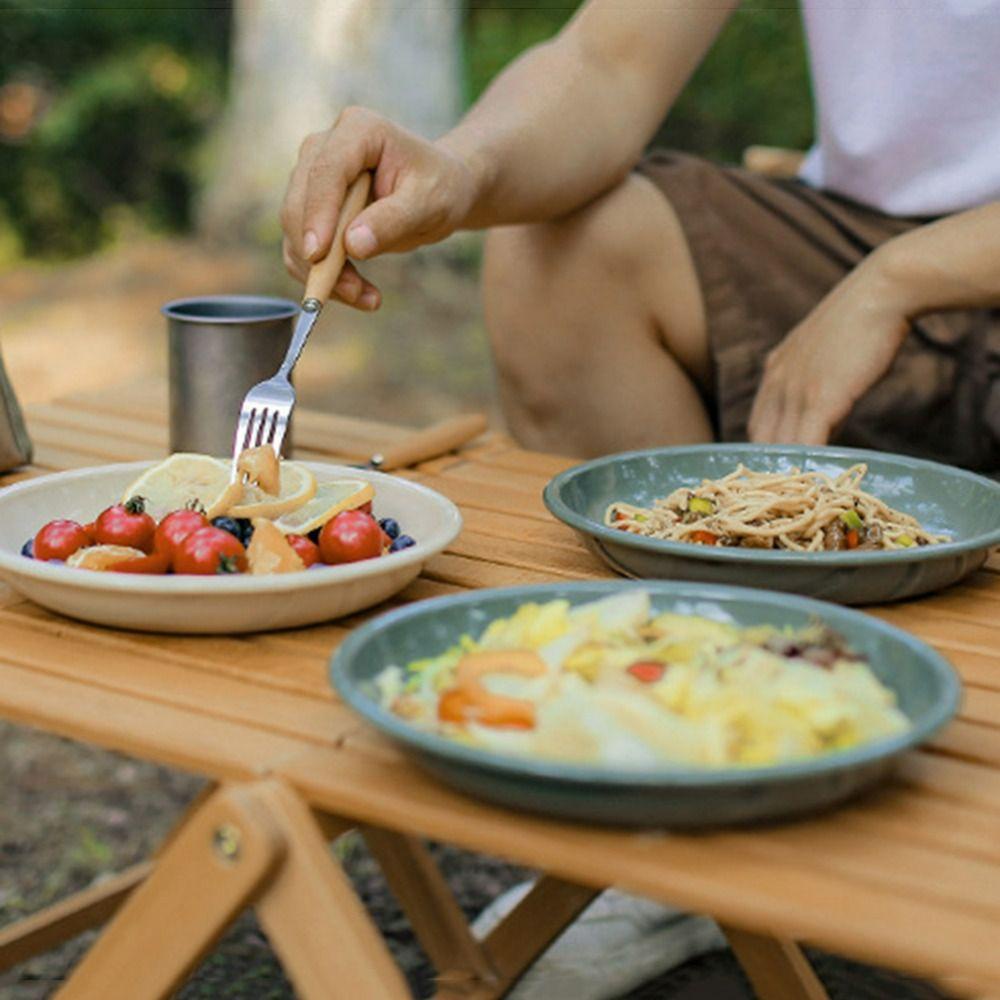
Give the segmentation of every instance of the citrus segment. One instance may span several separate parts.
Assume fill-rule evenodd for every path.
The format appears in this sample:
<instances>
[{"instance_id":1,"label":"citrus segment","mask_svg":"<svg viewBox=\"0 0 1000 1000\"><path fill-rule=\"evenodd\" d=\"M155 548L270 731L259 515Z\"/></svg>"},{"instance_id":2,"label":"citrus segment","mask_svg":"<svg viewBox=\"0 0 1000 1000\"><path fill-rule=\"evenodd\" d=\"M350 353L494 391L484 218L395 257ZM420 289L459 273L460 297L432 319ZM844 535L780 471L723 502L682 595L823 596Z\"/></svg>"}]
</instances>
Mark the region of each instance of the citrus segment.
<instances>
[{"instance_id":1,"label":"citrus segment","mask_svg":"<svg viewBox=\"0 0 1000 1000\"><path fill-rule=\"evenodd\" d=\"M306 534L320 527L341 511L355 508L370 501L374 495L374 489L371 483L358 479L342 479L318 483L315 494L306 504L287 514L283 515L274 522L277 528L286 534Z\"/></svg>"},{"instance_id":2,"label":"citrus segment","mask_svg":"<svg viewBox=\"0 0 1000 1000\"><path fill-rule=\"evenodd\" d=\"M242 491L239 485L231 483L230 464L206 455L187 453L176 453L139 476L123 493L122 502L134 496L142 496L146 501L146 511L157 521L174 511L196 503L203 508L210 519L227 511L227 507L236 501Z\"/></svg>"},{"instance_id":3,"label":"citrus segment","mask_svg":"<svg viewBox=\"0 0 1000 1000\"><path fill-rule=\"evenodd\" d=\"M282 462L280 468L280 492L277 496L266 493L257 483L247 483L243 485L242 498L225 512L230 516L236 518L277 518L301 507L313 498L317 489L317 482L312 472L306 467L294 462Z\"/></svg>"},{"instance_id":4,"label":"citrus segment","mask_svg":"<svg viewBox=\"0 0 1000 1000\"><path fill-rule=\"evenodd\" d=\"M244 450L239 457L237 465L238 473L244 474L248 480L254 483L265 493L271 496L277 496L280 492L280 471L278 458L271 444Z\"/></svg>"},{"instance_id":5,"label":"citrus segment","mask_svg":"<svg viewBox=\"0 0 1000 1000\"><path fill-rule=\"evenodd\" d=\"M78 550L66 560L66 565L72 567L100 571L108 571L110 567L126 560L136 559L145 557L146 553L138 549L116 545L97 545Z\"/></svg>"},{"instance_id":6,"label":"citrus segment","mask_svg":"<svg viewBox=\"0 0 1000 1000\"><path fill-rule=\"evenodd\" d=\"M250 573L254 575L263 575L301 571L305 569L305 564L286 539L285 535L275 527L274 521L258 518L253 521L254 531L247 552Z\"/></svg>"}]
</instances>

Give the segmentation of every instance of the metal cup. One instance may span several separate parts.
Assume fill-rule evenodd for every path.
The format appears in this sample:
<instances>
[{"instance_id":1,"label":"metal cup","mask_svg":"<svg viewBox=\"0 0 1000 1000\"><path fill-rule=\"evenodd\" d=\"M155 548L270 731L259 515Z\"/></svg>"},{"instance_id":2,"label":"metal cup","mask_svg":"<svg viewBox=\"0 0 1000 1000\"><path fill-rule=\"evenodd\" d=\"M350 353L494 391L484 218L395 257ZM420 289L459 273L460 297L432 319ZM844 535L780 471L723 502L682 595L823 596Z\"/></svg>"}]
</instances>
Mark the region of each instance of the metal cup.
<instances>
[{"instance_id":1,"label":"metal cup","mask_svg":"<svg viewBox=\"0 0 1000 1000\"><path fill-rule=\"evenodd\" d=\"M288 347L299 305L291 300L261 296L237 295L216 295L172 301L161 308L168 321L170 408L170 450L225 456L231 454L242 399L253 385L276 374ZM291 424L282 451L291 453Z\"/></svg>"}]
</instances>

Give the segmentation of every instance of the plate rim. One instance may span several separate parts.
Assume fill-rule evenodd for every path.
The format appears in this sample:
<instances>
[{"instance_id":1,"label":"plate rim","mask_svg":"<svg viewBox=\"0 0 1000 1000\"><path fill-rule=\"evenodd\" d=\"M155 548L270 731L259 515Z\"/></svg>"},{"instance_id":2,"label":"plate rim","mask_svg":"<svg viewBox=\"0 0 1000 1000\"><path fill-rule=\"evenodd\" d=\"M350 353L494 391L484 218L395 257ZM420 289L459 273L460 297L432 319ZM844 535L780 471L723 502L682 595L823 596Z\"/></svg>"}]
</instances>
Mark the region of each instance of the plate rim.
<instances>
[{"instance_id":1,"label":"plate rim","mask_svg":"<svg viewBox=\"0 0 1000 1000\"><path fill-rule=\"evenodd\" d=\"M811 598L726 584L657 580L631 581L607 580L599 581L569 581L483 589L424 600L380 614L350 632L328 659L328 678L338 695L376 729L411 748L463 766L579 787L637 788L726 789L770 782L788 782L831 774L895 757L922 744L953 719L960 706L963 688L961 679L949 660L928 644L896 626L854 609ZM375 633L402 620L432 614L440 605L474 604L484 596L529 598L533 595L567 590L583 594L608 595L636 589L655 591L695 600L747 599L760 604L794 608L812 614L845 617L896 640L929 665L942 685L942 699L921 723L900 734L868 742L862 746L816 758L759 767L691 768L643 768L614 770L609 767L532 759L462 745L410 725L368 698L346 677L346 665Z\"/></svg>"},{"instance_id":2,"label":"plate rim","mask_svg":"<svg viewBox=\"0 0 1000 1000\"><path fill-rule=\"evenodd\" d=\"M577 512L564 501L561 494L569 481L587 471L620 461L658 456L702 454L712 449L725 448L750 455L768 451L801 452L805 458L815 455L861 461L868 459L889 460L926 468L961 479L971 480L994 492L1000 506L1000 483L979 474L942 463L888 452L832 446L768 445L738 442L648 448L615 453L576 464L552 477L543 489L543 500L550 513L563 523L586 535L646 552L719 563L757 563L765 565L844 567L929 561L991 548L1000 544L1000 524L992 531L965 539L894 551L804 552L707 546L671 540L650 538L613 529Z\"/></svg>"},{"instance_id":3,"label":"plate rim","mask_svg":"<svg viewBox=\"0 0 1000 1000\"><path fill-rule=\"evenodd\" d=\"M42 583L117 595L131 594L169 598L176 596L217 597L227 595L273 595L308 589L318 589L380 575L392 569L422 563L451 544L461 531L464 522L458 508L451 500L425 485L385 473L331 463L297 460L315 472L346 474L369 479L378 488L378 482L391 481L437 505L443 520L435 535L417 540L415 545L392 554L391 566L380 560L364 560L339 566L327 567L324 571L256 576L241 574L211 578L185 575L149 576L136 574L85 573L75 568L32 560L0 548L0 575L16 590L19 578L27 577ZM36 476L0 489L0 517L7 498L40 488L56 479L62 482L87 478L95 473L136 472L154 466L159 460L153 459L78 468Z\"/></svg>"}]
</instances>

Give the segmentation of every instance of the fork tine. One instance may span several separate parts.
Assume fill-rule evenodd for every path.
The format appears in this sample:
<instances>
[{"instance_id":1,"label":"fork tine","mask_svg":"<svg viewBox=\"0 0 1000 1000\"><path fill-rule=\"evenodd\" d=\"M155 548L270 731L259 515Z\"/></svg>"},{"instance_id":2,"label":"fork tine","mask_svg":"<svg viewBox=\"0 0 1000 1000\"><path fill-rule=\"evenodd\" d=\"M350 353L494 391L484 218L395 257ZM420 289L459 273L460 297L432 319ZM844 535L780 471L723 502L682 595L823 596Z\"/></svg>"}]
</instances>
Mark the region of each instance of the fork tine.
<instances>
[{"instance_id":1,"label":"fork tine","mask_svg":"<svg viewBox=\"0 0 1000 1000\"><path fill-rule=\"evenodd\" d=\"M244 449L245 442L249 431L252 418L252 412L241 411L234 439L233 460L235 472L235 465L240 455Z\"/></svg>"},{"instance_id":2,"label":"fork tine","mask_svg":"<svg viewBox=\"0 0 1000 1000\"><path fill-rule=\"evenodd\" d=\"M286 434L288 423L288 414L284 409L276 411L276 418L272 438L272 445L277 456L280 457L282 445Z\"/></svg>"},{"instance_id":3,"label":"fork tine","mask_svg":"<svg viewBox=\"0 0 1000 1000\"><path fill-rule=\"evenodd\" d=\"M259 411L256 425L249 445L253 447L258 447L264 442L265 428L266 430L269 412L266 406Z\"/></svg>"}]
</instances>

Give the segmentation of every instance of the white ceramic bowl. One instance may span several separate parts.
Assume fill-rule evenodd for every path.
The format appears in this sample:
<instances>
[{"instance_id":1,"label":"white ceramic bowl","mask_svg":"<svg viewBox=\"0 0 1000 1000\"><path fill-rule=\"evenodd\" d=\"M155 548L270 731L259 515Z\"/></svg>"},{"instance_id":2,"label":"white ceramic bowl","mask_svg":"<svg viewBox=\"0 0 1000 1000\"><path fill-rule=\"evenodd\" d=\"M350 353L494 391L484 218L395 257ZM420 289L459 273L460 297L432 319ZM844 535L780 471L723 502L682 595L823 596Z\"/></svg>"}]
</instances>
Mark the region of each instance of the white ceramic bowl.
<instances>
[{"instance_id":1,"label":"white ceramic bowl","mask_svg":"<svg viewBox=\"0 0 1000 1000\"><path fill-rule=\"evenodd\" d=\"M436 492L406 480L368 470L318 463L304 463L321 479L351 477L369 480L375 488L374 512L377 517L394 517L418 544L385 557L344 565L275 576L149 576L89 571L31 560L19 555L23 543L53 518L71 518L87 524L102 510L119 499L126 486L154 462L138 462L75 470L39 477L0 490L0 576L20 594L53 611L98 624L144 631L180 633L241 633L289 628L339 618L379 603L405 587L418 575L426 560L443 550L459 533L462 519L455 505Z\"/></svg>"}]
</instances>

